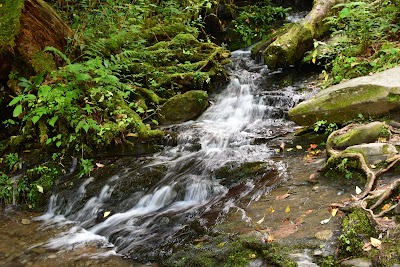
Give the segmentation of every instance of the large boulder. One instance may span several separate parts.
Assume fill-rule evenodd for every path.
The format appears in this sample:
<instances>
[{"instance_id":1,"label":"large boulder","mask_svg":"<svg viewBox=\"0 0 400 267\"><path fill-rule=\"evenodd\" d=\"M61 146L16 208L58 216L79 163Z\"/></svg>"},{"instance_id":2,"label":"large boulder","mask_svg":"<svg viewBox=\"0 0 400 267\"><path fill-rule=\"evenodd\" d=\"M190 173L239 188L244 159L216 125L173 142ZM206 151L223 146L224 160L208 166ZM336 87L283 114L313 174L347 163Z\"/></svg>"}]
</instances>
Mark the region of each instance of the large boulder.
<instances>
[{"instance_id":1,"label":"large boulder","mask_svg":"<svg viewBox=\"0 0 400 267\"><path fill-rule=\"evenodd\" d=\"M328 88L320 92L312 98L299 104L288 112L291 119L300 125L311 125L320 120L327 120L328 122L343 123L355 119L361 114L365 117L379 117L387 115L392 112L400 110L400 67L396 67L377 74L353 79Z\"/></svg>"},{"instance_id":2,"label":"large boulder","mask_svg":"<svg viewBox=\"0 0 400 267\"><path fill-rule=\"evenodd\" d=\"M164 124L179 123L197 118L208 106L208 95L206 91L196 90L192 90L194 91L189 91L183 94L179 94L169 99L161 108L159 112L159 123Z\"/></svg>"}]
</instances>

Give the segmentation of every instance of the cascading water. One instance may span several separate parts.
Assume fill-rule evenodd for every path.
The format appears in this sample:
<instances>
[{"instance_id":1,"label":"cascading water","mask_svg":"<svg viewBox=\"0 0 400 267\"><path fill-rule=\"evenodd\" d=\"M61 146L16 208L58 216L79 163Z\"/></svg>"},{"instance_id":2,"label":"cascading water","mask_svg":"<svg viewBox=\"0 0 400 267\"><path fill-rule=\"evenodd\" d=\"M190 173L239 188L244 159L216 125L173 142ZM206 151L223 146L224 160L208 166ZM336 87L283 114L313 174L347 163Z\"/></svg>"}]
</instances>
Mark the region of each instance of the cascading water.
<instances>
[{"instance_id":1,"label":"cascading water","mask_svg":"<svg viewBox=\"0 0 400 267\"><path fill-rule=\"evenodd\" d=\"M64 191L52 196L47 213L39 218L48 226L73 225L60 236L49 240L46 246L57 249L66 249L92 241L98 242L121 254L142 260L153 259L170 253L170 245L184 240L193 231L191 224L207 225L212 218L206 214L214 213L221 215L235 205L245 196L249 196L249 201L257 199L285 178L285 166L282 162L271 160L274 150L268 146L267 141L285 132L292 124L285 119L286 112L302 97L292 86L280 87L268 81L281 73L269 73L266 67L250 59L250 51L241 50L233 52L233 62L230 66L231 80L227 86L212 99L212 104L204 114L196 120L170 127L178 133L178 145L166 148L161 152L150 157L140 159L130 166L118 168L112 176L99 181L92 177L82 182L78 188ZM223 168L230 169L251 162L264 163L273 176L261 175L261 179L248 178L234 182L221 180L217 173ZM132 180L142 180L144 185L134 186Z\"/></svg>"}]
</instances>

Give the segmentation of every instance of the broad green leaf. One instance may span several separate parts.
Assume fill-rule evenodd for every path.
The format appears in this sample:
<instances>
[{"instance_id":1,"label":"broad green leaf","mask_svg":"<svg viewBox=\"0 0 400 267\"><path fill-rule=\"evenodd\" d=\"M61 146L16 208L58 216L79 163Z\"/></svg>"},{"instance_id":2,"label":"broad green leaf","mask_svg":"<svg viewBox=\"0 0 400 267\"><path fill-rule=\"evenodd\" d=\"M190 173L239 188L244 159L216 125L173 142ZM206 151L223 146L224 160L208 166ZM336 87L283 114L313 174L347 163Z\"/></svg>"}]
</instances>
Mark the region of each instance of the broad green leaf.
<instances>
[{"instance_id":1,"label":"broad green leaf","mask_svg":"<svg viewBox=\"0 0 400 267\"><path fill-rule=\"evenodd\" d=\"M32 120L33 123L36 124L36 122L42 117L37 115L33 117Z\"/></svg>"},{"instance_id":2,"label":"broad green leaf","mask_svg":"<svg viewBox=\"0 0 400 267\"><path fill-rule=\"evenodd\" d=\"M85 130L86 134L87 133L90 127L89 124L85 124L85 126L84 124L82 128Z\"/></svg>"},{"instance_id":3,"label":"broad green leaf","mask_svg":"<svg viewBox=\"0 0 400 267\"><path fill-rule=\"evenodd\" d=\"M344 8L339 12L339 16L340 18L344 18L348 16L350 13L350 9L346 7Z\"/></svg>"},{"instance_id":4,"label":"broad green leaf","mask_svg":"<svg viewBox=\"0 0 400 267\"><path fill-rule=\"evenodd\" d=\"M62 143L61 141L57 141L56 144L57 147L60 147Z\"/></svg>"},{"instance_id":5,"label":"broad green leaf","mask_svg":"<svg viewBox=\"0 0 400 267\"><path fill-rule=\"evenodd\" d=\"M81 73L83 74L77 74L76 79L76 81L86 81L92 78L90 75L86 73Z\"/></svg>"},{"instance_id":6,"label":"broad green leaf","mask_svg":"<svg viewBox=\"0 0 400 267\"><path fill-rule=\"evenodd\" d=\"M17 105L14 110L13 112L13 116L16 117L18 117L22 112L22 105Z\"/></svg>"},{"instance_id":7,"label":"broad green leaf","mask_svg":"<svg viewBox=\"0 0 400 267\"><path fill-rule=\"evenodd\" d=\"M58 116L57 115L53 117L48 121L49 125L51 125L53 128L55 124L58 119Z\"/></svg>"},{"instance_id":8,"label":"broad green leaf","mask_svg":"<svg viewBox=\"0 0 400 267\"><path fill-rule=\"evenodd\" d=\"M16 97L11 101L10 100L9 106L12 106L16 104L22 100L23 96L20 95Z\"/></svg>"}]
</instances>

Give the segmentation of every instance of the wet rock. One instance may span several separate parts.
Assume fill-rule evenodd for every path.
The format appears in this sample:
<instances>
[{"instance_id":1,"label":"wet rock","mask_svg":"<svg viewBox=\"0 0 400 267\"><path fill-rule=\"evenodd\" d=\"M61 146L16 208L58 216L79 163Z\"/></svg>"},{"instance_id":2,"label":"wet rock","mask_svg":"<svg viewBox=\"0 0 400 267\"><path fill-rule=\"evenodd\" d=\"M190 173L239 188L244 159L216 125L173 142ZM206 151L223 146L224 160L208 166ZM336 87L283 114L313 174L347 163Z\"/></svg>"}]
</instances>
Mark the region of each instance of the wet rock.
<instances>
[{"instance_id":1,"label":"wet rock","mask_svg":"<svg viewBox=\"0 0 400 267\"><path fill-rule=\"evenodd\" d=\"M169 99L161 108L159 112L159 123L164 124L179 123L197 118L208 106L208 96L207 92L199 90L194 90L181 94L177 95Z\"/></svg>"},{"instance_id":2,"label":"wet rock","mask_svg":"<svg viewBox=\"0 0 400 267\"><path fill-rule=\"evenodd\" d=\"M320 231L316 233L315 232L315 236L317 239L325 241L330 239L333 235L333 232L330 230L322 230L324 231Z\"/></svg>"},{"instance_id":3,"label":"wet rock","mask_svg":"<svg viewBox=\"0 0 400 267\"><path fill-rule=\"evenodd\" d=\"M292 254L289 255L297 264L298 267L318 267L318 265L312 262L312 258L308 255L306 251L305 252Z\"/></svg>"},{"instance_id":4,"label":"wet rock","mask_svg":"<svg viewBox=\"0 0 400 267\"><path fill-rule=\"evenodd\" d=\"M358 114L363 114L364 117L381 117L400 109L400 67L396 67L371 76L366 76L350 80L323 90L311 99L301 103L289 111L289 117L299 125L311 125L320 120L327 120L328 122L343 123L357 118Z\"/></svg>"},{"instance_id":5,"label":"wet rock","mask_svg":"<svg viewBox=\"0 0 400 267\"><path fill-rule=\"evenodd\" d=\"M376 141L383 134L381 133L387 132L387 127L388 127L385 123L381 122L372 122L365 125L358 126L353 128L349 131L341 135L339 135L333 139L333 147L339 149L343 149L350 146L366 143L371 143Z\"/></svg>"},{"instance_id":6,"label":"wet rock","mask_svg":"<svg viewBox=\"0 0 400 267\"><path fill-rule=\"evenodd\" d=\"M362 267L371 267L373 266L371 262L372 261L370 261L366 259L361 258L357 258L355 259L347 260L342 262L341 265L342 266Z\"/></svg>"},{"instance_id":7,"label":"wet rock","mask_svg":"<svg viewBox=\"0 0 400 267\"><path fill-rule=\"evenodd\" d=\"M364 144L351 146L347 148L346 148L345 152L358 152L362 154L368 165L369 164L378 164L385 161L390 158L397 154L397 151L394 145L385 143L371 143L369 144Z\"/></svg>"}]
</instances>

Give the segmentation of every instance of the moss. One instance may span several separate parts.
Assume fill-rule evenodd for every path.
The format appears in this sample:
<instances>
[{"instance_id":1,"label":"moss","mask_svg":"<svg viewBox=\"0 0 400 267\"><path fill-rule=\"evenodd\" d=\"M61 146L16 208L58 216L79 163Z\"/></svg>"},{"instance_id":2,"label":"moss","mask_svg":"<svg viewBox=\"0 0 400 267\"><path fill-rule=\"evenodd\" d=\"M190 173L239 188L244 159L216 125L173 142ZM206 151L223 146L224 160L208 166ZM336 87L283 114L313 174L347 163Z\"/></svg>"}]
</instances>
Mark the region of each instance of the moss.
<instances>
[{"instance_id":1,"label":"moss","mask_svg":"<svg viewBox=\"0 0 400 267\"><path fill-rule=\"evenodd\" d=\"M339 257L343 258L351 256L359 256L364 253L362 248L365 242L369 240L370 237L376 237L376 229L372 226L368 217L362 210L357 209L346 216L343 221L342 226L342 233L339 238Z\"/></svg>"},{"instance_id":2,"label":"moss","mask_svg":"<svg viewBox=\"0 0 400 267\"><path fill-rule=\"evenodd\" d=\"M22 11L24 4L24 0L6 0L1 2L0 7L0 53L8 46L14 47L14 38L18 33L20 29L20 19Z\"/></svg>"},{"instance_id":3,"label":"moss","mask_svg":"<svg viewBox=\"0 0 400 267\"><path fill-rule=\"evenodd\" d=\"M50 73L51 72L57 69L57 68L52 55L48 53L41 51L37 51L39 52L34 53L32 57L31 64L35 71L35 72L39 73L43 71Z\"/></svg>"}]
</instances>

